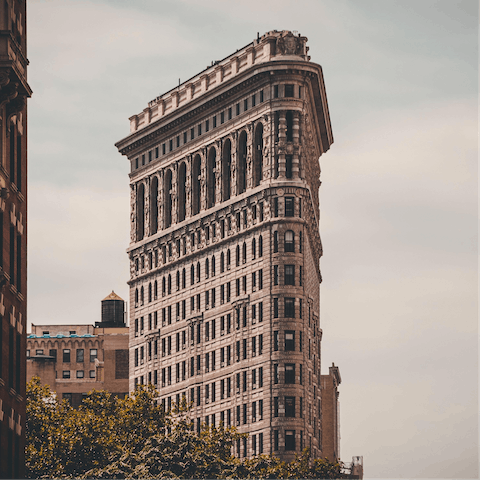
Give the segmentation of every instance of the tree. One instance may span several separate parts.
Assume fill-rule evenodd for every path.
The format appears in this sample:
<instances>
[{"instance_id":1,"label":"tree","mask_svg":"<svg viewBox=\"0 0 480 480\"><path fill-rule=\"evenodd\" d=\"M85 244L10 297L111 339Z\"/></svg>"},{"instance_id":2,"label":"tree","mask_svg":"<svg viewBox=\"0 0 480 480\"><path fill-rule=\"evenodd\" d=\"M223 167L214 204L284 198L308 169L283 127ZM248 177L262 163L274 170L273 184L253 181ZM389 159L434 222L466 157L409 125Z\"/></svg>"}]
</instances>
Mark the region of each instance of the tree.
<instances>
[{"instance_id":1,"label":"tree","mask_svg":"<svg viewBox=\"0 0 480 480\"><path fill-rule=\"evenodd\" d=\"M237 478L260 479L283 478L341 478L342 463L332 463L324 459L311 459L309 449L305 450L289 464L271 455L259 455L249 459L240 460L231 454L233 443L247 435L236 432L235 428L204 426L198 434L194 429L192 421L188 418L188 407L185 401L166 415L156 400L158 394L153 386L140 386L130 395L122 400L105 391L92 391L78 409L73 409L66 400L60 401L48 386L42 386L38 377L27 383L26 465L28 478L174 478Z\"/></svg>"}]
</instances>

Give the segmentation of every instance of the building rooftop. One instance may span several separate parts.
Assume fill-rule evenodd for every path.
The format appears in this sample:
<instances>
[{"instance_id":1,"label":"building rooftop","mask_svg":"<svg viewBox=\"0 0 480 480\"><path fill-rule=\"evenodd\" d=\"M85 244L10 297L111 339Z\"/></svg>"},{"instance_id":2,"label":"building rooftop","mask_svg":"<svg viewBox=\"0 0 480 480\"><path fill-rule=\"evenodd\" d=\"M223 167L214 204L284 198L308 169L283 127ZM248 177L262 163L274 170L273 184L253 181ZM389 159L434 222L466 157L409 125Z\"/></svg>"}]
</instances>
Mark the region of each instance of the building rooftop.
<instances>
[{"instance_id":1,"label":"building rooftop","mask_svg":"<svg viewBox=\"0 0 480 480\"><path fill-rule=\"evenodd\" d=\"M106 297L101 301L112 300L116 300L125 301L120 297L112 290L112 292Z\"/></svg>"},{"instance_id":2,"label":"building rooftop","mask_svg":"<svg viewBox=\"0 0 480 480\"><path fill-rule=\"evenodd\" d=\"M55 335L45 334L41 335L31 334L27 335L28 340L29 339L40 338L44 338L48 339L49 338L91 338L96 336L97 335L87 334L80 335L74 334L64 334L60 333Z\"/></svg>"}]
</instances>

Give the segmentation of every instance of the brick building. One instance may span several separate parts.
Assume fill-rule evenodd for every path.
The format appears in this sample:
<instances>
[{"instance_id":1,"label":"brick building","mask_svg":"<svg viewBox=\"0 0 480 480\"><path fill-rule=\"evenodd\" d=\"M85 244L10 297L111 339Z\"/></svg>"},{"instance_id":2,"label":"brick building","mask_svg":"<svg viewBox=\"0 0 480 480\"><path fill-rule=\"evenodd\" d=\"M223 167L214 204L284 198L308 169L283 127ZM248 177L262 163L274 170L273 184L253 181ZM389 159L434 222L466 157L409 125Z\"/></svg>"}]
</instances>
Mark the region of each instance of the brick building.
<instances>
[{"instance_id":1,"label":"brick building","mask_svg":"<svg viewBox=\"0 0 480 480\"><path fill-rule=\"evenodd\" d=\"M75 408L81 403L84 396L91 390L107 390L122 397L128 394L128 375L129 371L128 356L129 330L125 325L123 311L123 300L113 292L102 301L102 321L92 325L32 325L32 332L27 335L27 381L34 376L39 376L43 384L49 385L60 399L67 398Z\"/></svg>"},{"instance_id":2,"label":"brick building","mask_svg":"<svg viewBox=\"0 0 480 480\"><path fill-rule=\"evenodd\" d=\"M130 162L131 221L130 266L130 391L139 383L154 383L166 408L184 397L194 406L190 412L198 430L203 423L233 425L250 436L235 445L235 453L241 457L270 452L288 461L308 445L316 457L323 456L321 415L320 348L321 340L319 295L321 244L319 233L319 157L329 149L333 139L321 66L310 62L306 38L288 31L272 31L150 102L141 113L130 118L131 134L115 145Z\"/></svg>"},{"instance_id":3,"label":"brick building","mask_svg":"<svg viewBox=\"0 0 480 480\"><path fill-rule=\"evenodd\" d=\"M0 360L0 478L20 478L24 476L25 416L25 385L26 301L27 277L26 272L27 228L27 119L26 100L32 93L27 81L26 34L26 0L6 0L0 3L0 229L0 343L1 347Z\"/></svg>"}]
</instances>

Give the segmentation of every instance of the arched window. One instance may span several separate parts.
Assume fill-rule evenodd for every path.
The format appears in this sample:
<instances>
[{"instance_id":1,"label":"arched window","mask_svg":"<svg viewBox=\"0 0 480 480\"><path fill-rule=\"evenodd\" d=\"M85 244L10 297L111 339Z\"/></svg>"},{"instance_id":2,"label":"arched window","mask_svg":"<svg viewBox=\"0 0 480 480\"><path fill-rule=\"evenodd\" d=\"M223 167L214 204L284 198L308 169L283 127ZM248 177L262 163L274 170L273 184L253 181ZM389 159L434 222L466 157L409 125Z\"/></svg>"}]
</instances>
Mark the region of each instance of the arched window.
<instances>
[{"instance_id":1,"label":"arched window","mask_svg":"<svg viewBox=\"0 0 480 480\"><path fill-rule=\"evenodd\" d=\"M262 257L263 255L263 238L260 234L259 239L259 244L258 249L259 257Z\"/></svg>"},{"instance_id":2,"label":"arched window","mask_svg":"<svg viewBox=\"0 0 480 480\"><path fill-rule=\"evenodd\" d=\"M190 274L190 284L193 285L194 283L195 272L195 268L193 264L191 265Z\"/></svg>"},{"instance_id":3,"label":"arched window","mask_svg":"<svg viewBox=\"0 0 480 480\"><path fill-rule=\"evenodd\" d=\"M183 289L186 288L186 271L184 267L182 270L182 287Z\"/></svg>"},{"instance_id":4,"label":"arched window","mask_svg":"<svg viewBox=\"0 0 480 480\"><path fill-rule=\"evenodd\" d=\"M237 176L237 190L238 194L244 193L246 189L246 171L247 135L244 129L240 134L238 142L237 165L238 165Z\"/></svg>"},{"instance_id":5,"label":"arched window","mask_svg":"<svg viewBox=\"0 0 480 480\"><path fill-rule=\"evenodd\" d=\"M157 176L154 176L151 182L150 191L150 235L155 234L158 230L158 180Z\"/></svg>"},{"instance_id":6,"label":"arched window","mask_svg":"<svg viewBox=\"0 0 480 480\"><path fill-rule=\"evenodd\" d=\"M289 230L285 232L284 241L284 251L287 252L293 252L295 251L294 246L294 232L290 230Z\"/></svg>"},{"instance_id":7,"label":"arched window","mask_svg":"<svg viewBox=\"0 0 480 480\"><path fill-rule=\"evenodd\" d=\"M255 187L259 185L263 178L263 124L260 122L256 125L254 141L253 164L253 186Z\"/></svg>"},{"instance_id":8,"label":"arched window","mask_svg":"<svg viewBox=\"0 0 480 480\"><path fill-rule=\"evenodd\" d=\"M176 290L178 291L180 288L180 273L177 269L176 276Z\"/></svg>"},{"instance_id":9,"label":"arched window","mask_svg":"<svg viewBox=\"0 0 480 480\"><path fill-rule=\"evenodd\" d=\"M166 281L164 276L162 279L162 296L165 296L166 294Z\"/></svg>"},{"instance_id":10,"label":"arched window","mask_svg":"<svg viewBox=\"0 0 480 480\"><path fill-rule=\"evenodd\" d=\"M212 208L215 204L216 189L215 180L216 156L216 149L212 146L208 154L207 175L207 208Z\"/></svg>"},{"instance_id":11,"label":"arched window","mask_svg":"<svg viewBox=\"0 0 480 480\"><path fill-rule=\"evenodd\" d=\"M200 282L201 277L201 273L200 262L197 262L197 283Z\"/></svg>"},{"instance_id":12,"label":"arched window","mask_svg":"<svg viewBox=\"0 0 480 480\"><path fill-rule=\"evenodd\" d=\"M205 261L205 278L208 278L209 276L209 261L208 257Z\"/></svg>"},{"instance_id":13,"label":"arched window","mask_svg":"<svg viewBox=\"0 0 480 480\"><path fill-rule=\"evenodd\" d=\"M139 268L139 260L137 257L135 260L135 270L138 274Z\"/></svg>"},{"instance_id":14,"label":"arched window","mask_svg":"<svg viewBox=\"0 0 480 480\"><path fill-rule=\"evenodd\" d=\"M158 297L158 285L157 280L155 280L154 285L154 299L156 300Z\"/></svg>"},{"instance_id":15,"label":"arched window","mask_svg":"<svg viewBox=\"0 0 480 480\"><path fill-rule=\"evenodd\" d=\"M231 143L230 139L227 139L224 144L223 148L222 157L222 173L221 171L222 179L222 200L225 201L230 199L231 191Z\"/></svg>"},{"instance_id":16,"label":"arched window","mask_svg":"<svg viewBox=\"0 0 480 480\"><path fill-rule=\"evenodd\" d=\"M227 269L231 268L230 267L231 261L231 256L230 249L227 250L226 259Z\"/></svg>"},{"instance_id":17,"label":"arched window","mask_svg":"<svg viewBox=\"0 0 480 480\"><path fill-rule=\"evenodd\" d=\"M223 273L225 269L225 257L223 252L222 251L220 258L220 273Z\"/></svg>"},{"instance_id":18,"label":"arched window","mask_svg":"<svg viewBox=\"0 0 480 480\"><path fill-rule=\"evenodd\" d=\"M213 256L212 259L211 264L212 272L212 276L215 276L216 274L216 265L215 256Z\"/></svg>"},{"instance_id":19,"label":"arched window","mask_svg":"<svg viewBox=\"0 0 480 480\"><path fill-rule=\"evenodd\" d=\"M256 257L256 240L254 237L252 240L251 250L252 252L252 258L255 259Z\"/></svg>"},{"instance_id":20,"label":"arched window","mask_svg":"<svg viewBox=\"0 0 480 480\"><path fill-rule=\"evenodd\" d=\"M186 166L185 162L181 162L178 172L178 222L185 220L186 214Z\"/></svg>"},{"instance_id":21,"label":"arched window","mask_svg":"<svg viewBox=\"0 0 480 480\"><path fill-rule=\"evenodd\" d=\"M274 253L278 252L278 231L275 231L274 234Z\"/></svg>"},{"instance_id":22,"label":"arched window","mask_svg":"<svg viewBox=\"0 0 480 480\"><path fill-rule=\"evenodd\" d=\"M142 286L140 290L140 304L143 305L144 303L144 287Z\"/></svg>"},{"instance_id":23,"label":"arched window","mask_svg":"<svg viewBox=\"0 0 480 480\"><path fill-rule=\"evenodd\" d=\"M243 263L246 263L247 259L247 247L245 242L244 241L242 248L242 257Z\"/></svg>"},{"instance_id":24,"label":"arched window","mask_svg":"<svg viewBox=\"0 0 480 480\"><path fill-rule=\"evenodd\" d=\"M139 299L139 292L137 287L135 290L135 307L138 307Z\"/></svg>"},{"instance_id":25,"label":"arched window","mask_svg":"<svg viewBox=\"0 0 480 480\"><path fill-rule=\"evenodd\" d=\"M149 303L152 302L152 285L153 284L149 283L148 292L148 301Z\"/></svg>"},{"instance_id":26,"label":"arched window","mask_svg":"<svg viewBox=\"0 0 480 480\"><path fill-rule=\"evenodd\" d=\"M240 264L240 248L237 244L236 251L236 266L239 266Z\"/></svg>"},{"instance_id":27,"label":"arched window","mask_svg":"<svg viewBox=\"0 0 480 480\"><path fill-rule=\"evenodd\" d=\"M144 239L145 230L144 219L145 211L144 213L145 206L144 204L145 200L145 190L144 185L145 184L141 183L138 185L137 192L137 241Z\"/></svg>"},{"instance_id":28,"label":"arched window","mask_svg":"<svg viewBox=\"0 0 480 480\"><path fill-rule=\"evenodd\" d=\"M201 157L197 154L194 158L192 168L192 215L197 215L200 211L200 200L201 190L200 186L201 164Z\"/></svg>"},{"instance_id":29,"label":"arched window","mask_svg":"<svg viewBox=\"0 0 480 480\"><path fill-rule=\"evenodd\" d=\"M170 169L167 169L164 179L164 197L165 202L164 215L164 220L165 228L171 227L172 221L172 173Z\"/></svg>"},{"instance_id":30,"label":"arched window","mask_svg":"<svg viewBox=\"0 0 480 480\"><path fill-rule=\"evenodd\" d=\"M172 288L172 283L171 276L169 273L168 278L168 294L171 294Z\"/></svg>"}]
</instances>

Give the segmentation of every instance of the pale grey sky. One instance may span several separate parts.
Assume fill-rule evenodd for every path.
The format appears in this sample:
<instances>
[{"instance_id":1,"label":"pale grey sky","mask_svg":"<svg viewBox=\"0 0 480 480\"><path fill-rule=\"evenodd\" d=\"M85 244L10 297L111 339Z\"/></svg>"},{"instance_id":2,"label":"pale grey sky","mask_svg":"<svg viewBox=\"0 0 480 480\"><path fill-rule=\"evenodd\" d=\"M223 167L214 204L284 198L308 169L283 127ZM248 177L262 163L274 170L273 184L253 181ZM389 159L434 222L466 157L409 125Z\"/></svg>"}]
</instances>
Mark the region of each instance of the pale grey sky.
<instances>
[{"instance_id":1,"label":"pale grey sky","mask_svg":"<svg viewBox=\"0 0 480 480\"><path fill-rule=\"evenodd\" d=\"M34 93L29 103L29 242L28 321L35 323L92 323L100 318L100 300L113 289L127 300L129 207L128 162L113 145L129 133L128 117L143 110L148 101L253 40L257 35L273 29L293 29L308 37L312 61L323 65L335 143L321 161L321 234L324 247L322 262L321 312L323 372L334 361L340 368L342 459L350 462L352 455L364 455L366 478L478 478L477 188L477 46L478 2L466 0L306 0L288 1L98 0L32 0L28 1L29 81Z\"/></svg>"}]
</instances>

